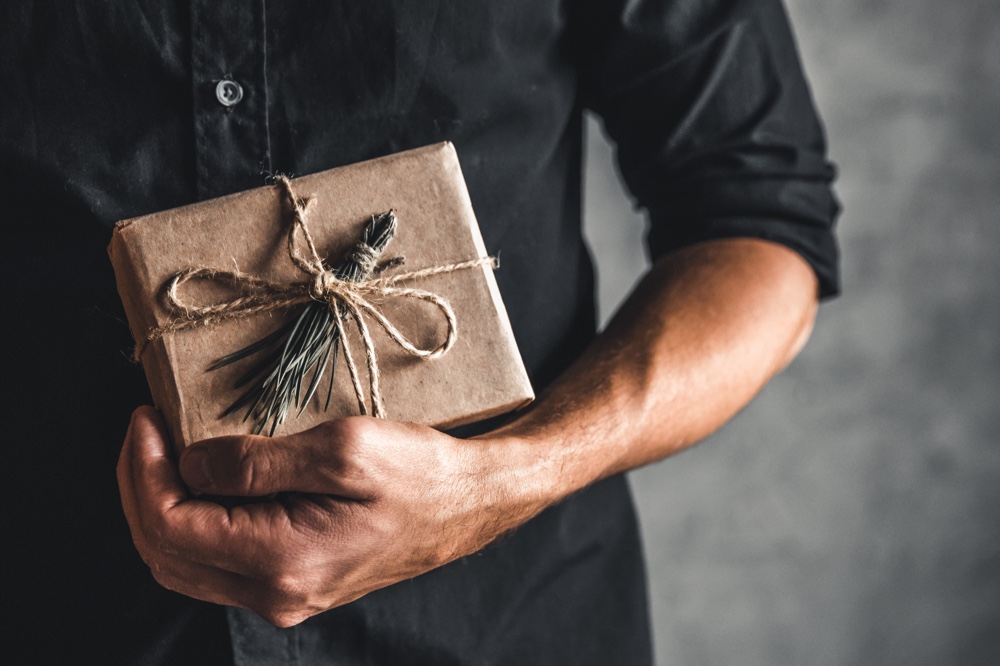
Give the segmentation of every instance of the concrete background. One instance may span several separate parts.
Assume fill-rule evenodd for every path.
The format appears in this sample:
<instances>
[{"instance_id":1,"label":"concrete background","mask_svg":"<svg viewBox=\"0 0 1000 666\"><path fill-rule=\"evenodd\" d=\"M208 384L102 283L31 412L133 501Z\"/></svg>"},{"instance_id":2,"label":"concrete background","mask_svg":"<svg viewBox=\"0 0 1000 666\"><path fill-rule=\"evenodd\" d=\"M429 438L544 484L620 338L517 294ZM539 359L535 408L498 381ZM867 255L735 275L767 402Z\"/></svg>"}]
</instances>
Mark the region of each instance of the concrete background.
<instances>
[{"instance_id":1,"label":"concrete background","mask_svg":"<svg viewBox=\"0 0 1000 666\"><path fill-rule=\"evenodd\" d=\"M1000 664L1000 252L1000 2L993 0L788 0L805 64L841 174L837 188L845 209L839 225L843 254L844 296L822 306L817 329L804 353L745 410L716 436L680 456L631 474L644 528L659 664L714 664ZM587 231L598 260L602 316L607 317L646 264L641 245L643 218L634 212L615 175L611 150L591 121L587 174Z\"/></svg>"}]
</instances>

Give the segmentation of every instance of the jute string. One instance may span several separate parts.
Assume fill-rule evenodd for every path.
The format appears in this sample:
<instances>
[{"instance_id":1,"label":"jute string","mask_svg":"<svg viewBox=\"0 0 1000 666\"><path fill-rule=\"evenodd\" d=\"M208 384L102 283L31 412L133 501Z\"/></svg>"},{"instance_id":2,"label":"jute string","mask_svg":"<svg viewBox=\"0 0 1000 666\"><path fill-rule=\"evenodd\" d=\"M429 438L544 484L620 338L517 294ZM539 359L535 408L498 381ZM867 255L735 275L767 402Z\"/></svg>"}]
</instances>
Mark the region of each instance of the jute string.
<instances>
[{"instance_id":1,"label":"jute string","mask_svg":"<svg viewBox=\"0 0 1000 666\"><path fill-rule=\"evenodd\" d=\"M344 318L353 319L362 342L368 373L373 417L385 418L385 408L380 389L380 375L376 349L366 317L377 323L398 346L413 356L429 360L444 356L459 337L456 314L447 300L431 291L398 285L436 275L452 273L487 265L497 267L495 257L484 257L460 262L443 264L383 277L375 277L379 252L362 241L353 248L351 258L361 267L362 275L357 281L342 280L325 265L316 248L306 220L312 198L301 198L296 195L288 178L278 175L275 182L283 190L294 213L287 237L287 249L291 261L312 279L293 283L279 283L239 271L197 266L180 271L169 280L165 295L167 304L176 317L152 329L136 346L134 357L138 362L150 343L172 333L317 301L327 303L333 316L333 334L339 335L361 415L369 414L363 388L350 348ZM446 320L447 330L444 341L432 349L419 348L393 325L373 302L387 297L410 298L432 303ZM206 304L190 304L181 295L181 289L187 282L202 280L230 286L242 294L220 303ZM304 255L299 249L299 235L304 240L307 251Z\"/></svg>"}]
</instances>

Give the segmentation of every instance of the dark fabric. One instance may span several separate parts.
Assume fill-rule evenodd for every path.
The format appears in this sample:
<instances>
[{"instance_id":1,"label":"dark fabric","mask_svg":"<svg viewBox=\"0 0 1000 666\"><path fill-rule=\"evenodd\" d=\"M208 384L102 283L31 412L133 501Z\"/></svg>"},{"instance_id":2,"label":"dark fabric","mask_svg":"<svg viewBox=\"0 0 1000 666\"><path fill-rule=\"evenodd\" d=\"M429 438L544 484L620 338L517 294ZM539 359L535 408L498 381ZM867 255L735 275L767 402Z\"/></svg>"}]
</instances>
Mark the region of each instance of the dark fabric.
<instances>
[{"instance_id":1,"label":"dark fabric","mask_svg":"<svg viewBox=\"0 0 1000 666\"><path fill-rule=\"evenodd\" d=\"M105 251L114 221L260 185L269 172L304 174L446 139L457 148L488 249L504 260L497 277L526 365L537 389L542 389L586 347L594 333L593 276L580 231L581 111L596 109L619 146L620 167L638 202L650 211L649 243L655 257L704 239L740 235L769 238L798 250L816 270L825 296L838 290L833 224L836 210L822 132L802 77L782 7L777 0L502 0L369 0L365 2L250 2L137 0L118 3L11 0L0 7L0 205L3 220L4 390L5 605L15 621L4 628L8 653L29 647L33 663L201 663L480 664L642 664L651 661L644 574L635 516L624 479L615 477L580 493L485 551L314 618L291 630L277 630L248 614L196 602L158 587L133 548L119 502L113 470L131 408L149 400L141 371L126 360L130 344ZM215 87L224 77L239 83L244 97L231 107L220 104Z\"/></svg>"}]
</instances>

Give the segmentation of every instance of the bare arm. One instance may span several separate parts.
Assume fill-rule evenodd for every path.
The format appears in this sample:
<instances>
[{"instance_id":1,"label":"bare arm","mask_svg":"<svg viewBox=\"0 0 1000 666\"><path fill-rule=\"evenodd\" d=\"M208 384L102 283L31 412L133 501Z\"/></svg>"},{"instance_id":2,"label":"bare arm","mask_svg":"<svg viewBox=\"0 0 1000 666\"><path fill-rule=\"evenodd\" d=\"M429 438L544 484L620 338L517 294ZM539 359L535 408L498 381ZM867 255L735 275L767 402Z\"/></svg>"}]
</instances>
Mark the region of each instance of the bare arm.
<instances>
[{"instance_id":1,"label":"bare arm","mask_svg":"<svg viewBox=\"0 0 1000 666\"><path fill-rule=\"evenodd\" d=\"M506 429L486 437L511 436L515 468L527 464L526 479L532 479L542 502L551 502L604 477L662 459L708 436L749 402L765 383L799 352L811 331L817 304L816 275L798 255L780 245L753 239L729 239L703 243L672 254L654 266L593 346L559 380L532 411Z\"/></svg>"},{"instance_id":2,"label":"bare arm","mask_svg":"<svg viewBox=\"0 0 1000 666\"><path fill-rule=\"evenodd\" d=\"M166 435L154 410L142 407L133 417L118 468L124 508L138 549L161 584L196 598L253 609L276 625L288 626L384 586L414 576L475 551L570 494L599 479L667 456L705 437L740 409L800 348L808 334L816 307L816 280L809 266L792 251L763 240L733 239L704 242L661 259L589 351L525 415L503 429L472 440L459 440L425 427L360 417L335 420L309 431L281 438L234 436L193 444L175 467ZM185 486L212 494L264 496L279 491L296 491L287 498L228 509L190 496Z\"/></svg>"}]
</instances>

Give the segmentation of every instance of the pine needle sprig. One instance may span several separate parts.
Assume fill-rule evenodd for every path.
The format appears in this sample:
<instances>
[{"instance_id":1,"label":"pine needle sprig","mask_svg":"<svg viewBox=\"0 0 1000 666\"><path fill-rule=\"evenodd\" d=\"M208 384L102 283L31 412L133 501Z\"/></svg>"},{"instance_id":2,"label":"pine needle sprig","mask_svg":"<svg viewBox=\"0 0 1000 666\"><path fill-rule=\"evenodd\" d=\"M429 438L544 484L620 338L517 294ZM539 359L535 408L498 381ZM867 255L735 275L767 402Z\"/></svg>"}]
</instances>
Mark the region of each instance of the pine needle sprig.
<instances>
[{"instance_id":1,"label":"pine needle sprig","mask_svg":"<svg viewBox=\"0 0 1000 666\"><path fill-rule=\"evenodd\" d=\"M260 434L267 428L270 437L284 421L294 407L300 415L315 396L326 370L330 368L328 388L323 410L328 409L332 395L335 372L341 344L339 331L330 305L326 302L314 301L305 305L295 319L261 339L212 363L208 371L225 367L264 352L264 358L251 367L236 380L234 389L248 388L222 413L226 416L246 409L243 421L254 419L253 434ZM397 223L394 211L373 216L365 227L359 244L367 244L379 257L395 234ZM356 259L356 253L352 253L333 270L337 280L359 282L370 278L373 271ZM345 309L337 305L342 320L348 316ZM304 394L301 389L309 378ZM377 271L389 267L383 264ZM397 265L397 259L388 264Z\"/></svg>"}]
</instances>

